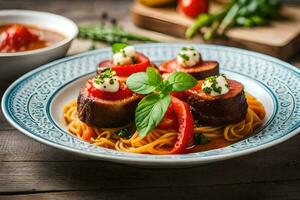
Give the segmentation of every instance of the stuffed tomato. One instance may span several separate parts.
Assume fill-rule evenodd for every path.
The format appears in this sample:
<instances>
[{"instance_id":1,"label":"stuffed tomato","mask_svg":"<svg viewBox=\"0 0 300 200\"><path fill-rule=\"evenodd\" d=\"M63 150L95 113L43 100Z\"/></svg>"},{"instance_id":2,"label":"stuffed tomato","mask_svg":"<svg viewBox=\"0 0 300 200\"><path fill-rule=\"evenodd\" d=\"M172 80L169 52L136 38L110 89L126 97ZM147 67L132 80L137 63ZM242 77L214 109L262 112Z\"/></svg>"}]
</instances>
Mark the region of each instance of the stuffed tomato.
<instances>
[{"instance_id":1,"label":"stuffed tomato","mask_svg":"<svg viewBox=\"0 0 300 200\"><path fill-rule=\"evenodd\" d=\"M101 128L113 127L120 127L128 124L134 120L134 112L136 107L142 96L134 93L130 90L128 88L124 82L120 81L116 75L116 72L111 70L111 68L108 68L101 73L101 74L94 78L87 81L85 85L81 90L77 102L78 106L77 107L78 115L79 119L89 125L94 126Z\"/></svg>"},{"instance_id":2,"label":"stuffed tomato","mask_svg":"<svg viewBox=\"0 0 300 200\"><path fill-rule=\"evenodd\" d=\"M202 60L201 55L197 50L192 47L184 47L176 57L176 58L167 61L158 66L158 69L160 73L165 75L166 76L171 73L174 72L178 71L187 73L193 76L197 79L200 80L210 76L217 75L219 74L219 66L218 62L214 61L206 61Z\"/></svg>"},{"instance_id":3,"label":"stuffed tomato","mask_svg":"<svg viewBox=\"0 0 300 200\"><path fill-rule=\"evenodd\" d=\"M117 76L121 79L125 79L131 75L138 72L145 72L147 68L148 67L152 65L148 57L141 53L136 51L136 49L132 46L127 46L123 45L123 46L119 48L114 50L114 46L113 49L114 54L111 60L105 60L101 62L98 64L97 73L99 74L104 70L109 67L113 69L116 73Z\"/></svg>"}]
</instances>

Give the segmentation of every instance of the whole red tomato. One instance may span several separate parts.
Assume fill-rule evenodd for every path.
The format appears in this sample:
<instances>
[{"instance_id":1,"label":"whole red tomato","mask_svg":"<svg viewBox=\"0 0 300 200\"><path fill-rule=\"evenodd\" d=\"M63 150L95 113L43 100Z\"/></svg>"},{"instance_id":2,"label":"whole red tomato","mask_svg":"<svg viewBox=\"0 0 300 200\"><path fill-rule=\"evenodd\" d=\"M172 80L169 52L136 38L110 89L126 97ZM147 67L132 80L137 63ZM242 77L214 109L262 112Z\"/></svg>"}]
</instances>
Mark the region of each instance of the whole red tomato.
<instances>
[{"instance_id":1,"label":"whole red tomato","mask_svg":"<svg viewBox=\"0 0 300 200\"><path fill-rule=\"evenodd\" d=\"M208 12L208 0L179 0L178 6L179 10L185 14L186 15L193 18L197 17L199 14Z\"/></svg>"}]
</instances>

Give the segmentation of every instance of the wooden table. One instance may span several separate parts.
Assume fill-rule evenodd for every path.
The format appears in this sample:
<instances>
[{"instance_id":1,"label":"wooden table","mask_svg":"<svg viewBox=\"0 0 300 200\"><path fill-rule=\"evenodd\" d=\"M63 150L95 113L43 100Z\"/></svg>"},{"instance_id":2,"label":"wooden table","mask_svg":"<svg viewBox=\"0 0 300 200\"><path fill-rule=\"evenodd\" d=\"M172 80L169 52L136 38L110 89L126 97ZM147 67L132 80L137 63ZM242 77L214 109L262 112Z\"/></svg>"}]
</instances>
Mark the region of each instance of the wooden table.
<instances>
[{"instance_id":1,"label":"wooden table","mask_svg":"<svg viewBox=\"0 0 300 200\"><path fill-rule=\"evenodd\" d=\"M11 126L4 118L0 112L0 199L29 199L114 199L118 200L129 199L212 199L300 199L300 135L296 136L288 141L274 147L255 154L203 166L185 169L144 169L87 159L41 144L25 136ZM130 1L124 0L91 0L87 1L81 0L50 0L46 1L34 0L21 1L11 0L9 1L0 1L0 8L16 8L42 10L65 15L80 23L97 21L102 11L112 11L112 15L119 19L126 29L149 35L163 41L180 41L174 38L138 29L131 24L128 12ZM87 42L76 41L69 53L73 54L83 50L89 46ZM293 59L288 61L300 67L300 54ZM0 97L9 83L0 81Z\"/></svg>"}]
</instances>

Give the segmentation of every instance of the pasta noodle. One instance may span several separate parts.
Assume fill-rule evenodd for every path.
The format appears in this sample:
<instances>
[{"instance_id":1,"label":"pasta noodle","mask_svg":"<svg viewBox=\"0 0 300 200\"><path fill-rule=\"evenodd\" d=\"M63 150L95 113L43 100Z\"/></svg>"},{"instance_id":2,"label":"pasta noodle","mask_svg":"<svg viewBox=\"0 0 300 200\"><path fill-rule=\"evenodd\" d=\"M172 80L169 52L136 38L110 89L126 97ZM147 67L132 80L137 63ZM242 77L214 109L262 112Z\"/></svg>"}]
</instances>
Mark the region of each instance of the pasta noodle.
<instances>
[{"instance_id":1,"label":"pasta noodle","mask_svg":"<svg viewBox=\"0 0 300 200\"><path fill-rule=\"evenodd\" d=\"M136 132L128 139L117 136L117 132L126 127L114 128L101 128L91 127L80 121L77 115L77 105L76 101L73 101L64 107L64 117L67 123L68 129L74 135L95 145L120 151L136 153L153 154L169 154L175 143L177 138L177 134L176 130L165 130L155 129L144 138L140 138L138 132ZM224 127L210 127L206 126L196 127L194 130L195 134L202 134L212 141L223 141L224 144L228 144L240 140L254 132L262 123L262 121L265 116L265 111L263 105L253 97L246 93L247 102L249 106L245 120L235 124L231 124ZM191 148L188 152L196 152L202 150L204 145L208 146L204 148L210 149L213 148L210 144L198 145Z\"/></svg>"}]
</instances>

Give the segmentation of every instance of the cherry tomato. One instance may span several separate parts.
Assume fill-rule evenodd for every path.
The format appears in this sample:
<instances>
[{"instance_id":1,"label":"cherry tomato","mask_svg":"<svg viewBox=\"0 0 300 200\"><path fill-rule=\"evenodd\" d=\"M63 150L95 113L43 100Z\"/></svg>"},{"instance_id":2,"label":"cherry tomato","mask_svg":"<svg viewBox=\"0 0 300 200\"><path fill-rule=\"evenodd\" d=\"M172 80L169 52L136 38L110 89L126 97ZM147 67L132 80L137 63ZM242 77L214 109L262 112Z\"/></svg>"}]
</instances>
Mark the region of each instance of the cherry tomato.
<instances>
[{"instance_id":1,"label":"cherry tomato","mask_svg":"<svg viewBox=\"0 0 300 200\"><path fill-rule=\"evenodd\" d=\"M208 0L179 0L178 9L186 15L193 18L196 18L199 14L208 12Z\"/></svg>"},{"instance_id":2,"label":"cherry tomato","mask_svg":"<svg viewBox=\"0 0 300 200\"><path fill-rule=\"evenodd\" d=\"M120 100L128 98L132 96L133 94L133 92L127 87L125 83L120 82L120 86L119 91L115 92L109 92L101 90L98 89L94 87L91 81L88 81L86 87L88 90L90 95L97 98L105 100L112 100L112 101L116 100Z\"/></svg>"},{"instance_id":3,"label":"cherry tomato","mask_svg":"<svg viewBox=\"0 0 300 200\"><path fill-rule=\"evenodd\" d=\"M97 71L98 75L102 70L108 67L111 67L115 72L116 70L116 75L120 77L129 77L131 74L139 72L145 72L147 68L147 67L151 66L150 60L144 55L141 53L137 53L136 56L136 62L135 64L125 65L115 65L109 60L102 61L98 66L99 66Z\"/></svg>"},{"instance_id":4,"label":"cherry tomato","mask_svg":"<svg viewBox=\"0 0 300 200\"><path fill-rule=\"evenodd\" d=\"M14 52L26 49L29 45L33 43L38 41L38 36L30 32L25 26L21 25L13 25L11 26L10 26L0 34L0 52Z\"/></svg>"}]
</instances>

